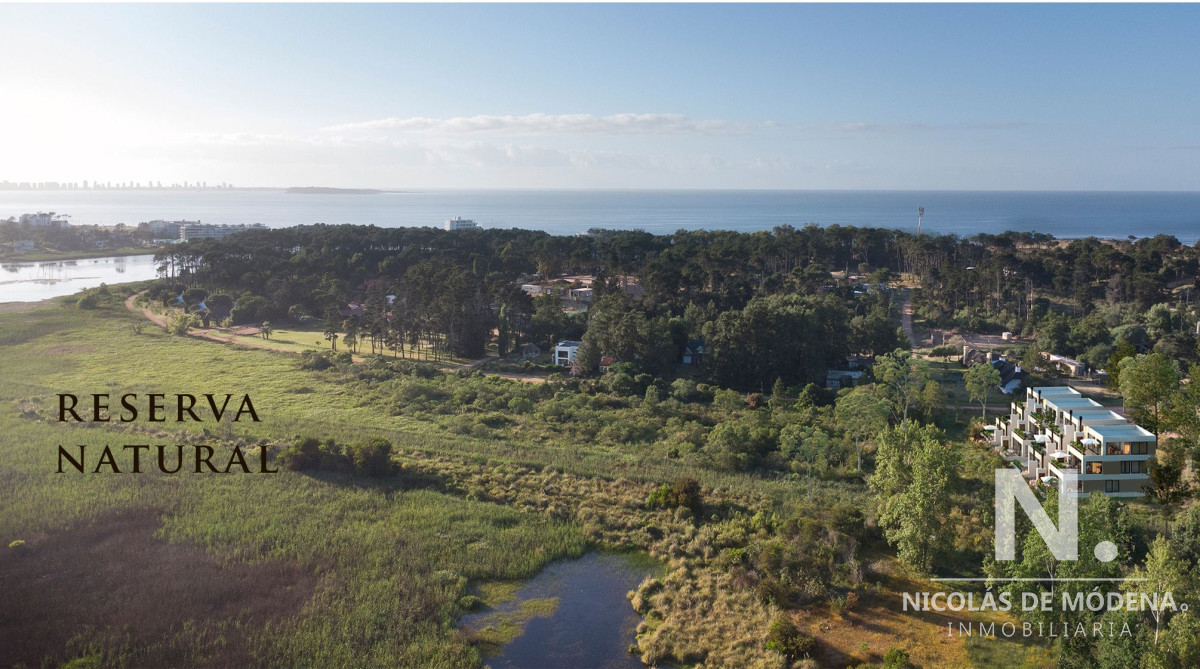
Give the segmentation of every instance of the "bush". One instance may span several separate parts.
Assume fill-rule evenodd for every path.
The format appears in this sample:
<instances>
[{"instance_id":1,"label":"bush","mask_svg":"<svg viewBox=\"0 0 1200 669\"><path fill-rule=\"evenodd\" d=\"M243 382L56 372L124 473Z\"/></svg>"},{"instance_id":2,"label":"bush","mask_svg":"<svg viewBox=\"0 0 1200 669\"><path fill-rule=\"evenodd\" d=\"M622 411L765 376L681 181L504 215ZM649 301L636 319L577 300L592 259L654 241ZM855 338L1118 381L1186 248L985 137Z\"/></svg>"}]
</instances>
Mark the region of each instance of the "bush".
<instances>
[{"instance_id":1,"label":"bush","mask_svg":"<svg viewBox=\"0 0 1200 669\"><path fill-rule=\"evenodd\" d=\"M173 334L180 336L184 336L188 334L189 330L196 325L195 317L186 313L180 313L171 319L168 324L168 331Z\"/></svg>"},{"instance_id":2,"label":"bush","mask_svg":"<svg viewBox=\"0 0 1200 669\"><path fill-rule=\"evenodd\" d=\"M465 612L477 611L486 608L486 602L481 598L474 595L465 595L459 599L459 607Z\"/></svg>"},{"instance_id":3,"label":"bush","mask_svg":"<svg viewBox=\"0 0 1200 669\"><path fill-rule=\"evenodd\" d=\"M899 648L891 648L884 656L882 665L884 669L916 669L917 665L912 662L909 654L906 650Z\"/></svg>"},{"instance_id":4,"label":"bush","mask_svg":"<svg viewBox=\"0 0 1200 669\"><path fill-rule=\"evenodd\" d=\"M703 507L700 483L691 477L682 477L669 484L664 484L650 495L647 503L653 508L686 508L692 511L694 515L699 516Z\"/></svg>"},{"instance_id":5,"label":"bush","mask_svg":"<svg viewBox=\"0 0 1200 669\"><path fill-rule=\"evenodd\" d=\"M235 305L230 312L230 318L232 323L239 324L261 321L260 315L263 309L268 305L264 298L247 293L243 295L236 301Z\"/></svg>"},{"instance_id":6,"label":"bush","mask_svg":"<svg viewBox=\"0 0 1200 669\"><path fill-rule=\"evenodd\" d=\"M350 447L347 454L356 474L373 477L382 477L390 475L394 469L391 459L392 444L385 439L376 437L369 440L363 444Z\"/></svg>"},{"instance_id":7,"label":"bush","mask_svg":"<svg viewBox=\"0 0 1200 669\"><path fill-rule=\"evenodd\" d=\"M507 404L508 409L514 413L519 414L523 414L530 413L533 409L533 402L527 398L521 397L517 397L510 400Z\"/></svg>"},{"instance_id":8,"label":"bush","mask_svg":"<svg viewBox=\"0 0 1200 669\"><path fill-rule=\"evenodd\" d=\"M313 438L298 437L291 445L280 453L279 462L284 468L293 471L303 471L320 468L321 463L321 449L320 442Z\"/></svg>"},{"instance_id":9,"label":"bush","mask_svg":"<svg viewBox=\"0 0 1200 669\"><path fill-rule=\"evenodd\" d=\"M809 656L816 650L816 640L811 636L800 631L787 615L780 613L771 623L766 639L766 648L781 654L789 661L795 661Z\"/></svg>"},{"instance_id":10,"label":"bush","mask_svg":"<svg viewBox=\"0 0 1200 669\"><path fill-rule=\"evenodd\" d=\"M319 371L326 369L334 365L327 352L308 351L303 351L300 357L300 369Z\"/></svg>"}]
</instances>

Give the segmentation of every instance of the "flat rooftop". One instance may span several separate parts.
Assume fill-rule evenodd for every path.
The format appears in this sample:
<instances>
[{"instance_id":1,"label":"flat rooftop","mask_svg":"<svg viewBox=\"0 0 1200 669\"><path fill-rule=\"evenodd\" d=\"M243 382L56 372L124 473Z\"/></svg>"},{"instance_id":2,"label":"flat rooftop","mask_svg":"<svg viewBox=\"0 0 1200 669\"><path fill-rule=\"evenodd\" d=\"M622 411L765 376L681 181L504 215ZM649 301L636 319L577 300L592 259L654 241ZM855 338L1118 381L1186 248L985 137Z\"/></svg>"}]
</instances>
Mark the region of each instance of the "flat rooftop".
<instances>
[{"instance_id":1,"label":"flat rooftop","mask_svg":"<svg viewBox=\"0 0 1200 669\"><path fill-rule=\"evenodd\" d=\"M1031 387L1030 390L1036 394L1049 395L1083 395L1080 391L1068 386L1048 386L1044 387Z\"/></svg>"},{"instance_id":2,"label":"flat rooftop","mask_svg":"<svg viewBox=\"0 0 1200 669\"><path fill-rule=\"evenodd\" d=\"M1111 409L1099 408L1071 408L1070 413L1072 418L1079 418L1085 421L1110 420L1118 420L1127 422L1125 418Z\"/></svg>"},{"instance_id":3,"label":"flat rooftop","mask_svg":"<svg viewBox=\"0 0 1200 669\"><path fill-rule=\"evenodd\" d=\"M1099 403L1092 399L1080 396L1056 396L1043 398L1045 403L1059 409L1093 408L1100 409L1104 408Z\"/></svg>"},{"instance_id":4,"label":"flat rooftop","mask_svg":"<svg viewBox=\"0 0 1200 669\"><path fill-rule=\"evenodd\" d=\"M1101 436L1105 442L1114 441L1155 441L1154 435L1140 426L1129 424L1123 425L1108 425L1088 426L1087 429Z\"/></svg>"}]
</instances>

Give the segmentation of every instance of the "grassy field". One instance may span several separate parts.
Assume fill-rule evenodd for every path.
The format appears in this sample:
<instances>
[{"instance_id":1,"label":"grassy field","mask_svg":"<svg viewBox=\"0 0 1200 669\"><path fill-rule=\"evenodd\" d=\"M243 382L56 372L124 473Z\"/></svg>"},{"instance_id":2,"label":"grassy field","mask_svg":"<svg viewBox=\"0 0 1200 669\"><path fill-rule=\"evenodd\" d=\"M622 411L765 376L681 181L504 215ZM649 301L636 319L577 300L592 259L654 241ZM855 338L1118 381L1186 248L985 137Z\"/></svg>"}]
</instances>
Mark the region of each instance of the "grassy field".
<instances>
[{"instance_id":1,"label":"grassy field","mask_svg":"<svg viewBox=\"0 0 1200 669\"><path fill-rule=\"evenodd\" d=\"M278 353L242 351L149 331L132 336L128 316L114 309L89 312L51 307L2 317L0 364L5 380L0 416L1 449L0 537L4 544L24 539L27 555L0 557L0 573L72 549L89 550L88 528L149 511L154 537L170 544L202 545L212 562L277 571L299 569L312 580L310 596L280 618L254 618L251 593L226 593L228 616L206 622L203 610L176 610L174 632L160 643L118 633L125 620L97 611L58 652L10 657L0 650L0 664L58 662L69 658L102 656L107 664L156 664L162 662L236 664L249 660L269 664L323 666L477 666L478 654L452 628L468 582L484 579L517 579L531 576L552 559L581 554L587 543L577 527L533 513L429 490L406 488L399 480L371 485L343 476L272 475L57 474L56 451L59 444L177 443L202 436L194 425L187 436L173 426L148 433L56 423L53 419L54 393L248 392L261 407L262 424L234 428L237 436L250 439L323 425L344 435L354 423L378 426L386 421L327 386L296 394L294 360ZM135 569L88 586L104 593L131 588L169 593L171 583L190 578L177 570L158 570L146 583ZM55 619L71 601L43 597L25 582L16 584L14 596L27 596L29 619ZM200 592L217 585L198 578L184 589ZM173 555L178 567L196 562L195 556ZM83 544L64 538L78 534Z\"/></svg>"},{"instance_id":2,"label":"grassy field","mask_svg":"<svg viewBox=\"0 0 1200 669\"><path fill-rule=\"evenodd\" d=\"M0 583L21 608L0 612L0 630L24 641L0 649L0 664L57 664L75 657L103 666L187 665L358 666L479 666L479 650L454 627L480 585L528 578L553 559L580 555L592 546L644 549L667 565L667 576L641 600L648 624L639 639L644 657L705 657L707 666L782 666L782 657L762 650L763 632L778 609L742 586L720 557L726 549L762 535L763 514L816 514L827 499L864 505L863 492L836 481L816 481L813 497L793 480L700 469L643 448L614 446L600 442L529 439L500 432L479 436L448 431L438 417L400 412L386 399L346 385L336 376L300 370L297 356L169 335L151 326L136 335L119 291L98 310L77 310L65 300L0 315L0 546L24 540L21 550L0 552ZM209 444L224 453L231 442L276 444L299 434L348 443L382 435L394 444L401 470L396 477L372 480L331 472L248 475L56 473L58 445ZM922 667L961 666L978 653L1016 652L997 640L976 651L959 639L937 640L941 622L897 615L898 582L873 592L852 615L826 615L818 606L806 620L835 664L878 660L892 645L907 645ZM64 424L56 422L56 393L230 393L251 395L262 423ZM699 526L677 511L646 509L645 500L658 485L683 475L699 478L714 516ZM70 635L37 635L53 619ZM879 575L891 570L887 556L876 555ZM120 607L111 593L129 593ZM95 564L124 566L97 572Z\"/></svg>"}]
</instances>

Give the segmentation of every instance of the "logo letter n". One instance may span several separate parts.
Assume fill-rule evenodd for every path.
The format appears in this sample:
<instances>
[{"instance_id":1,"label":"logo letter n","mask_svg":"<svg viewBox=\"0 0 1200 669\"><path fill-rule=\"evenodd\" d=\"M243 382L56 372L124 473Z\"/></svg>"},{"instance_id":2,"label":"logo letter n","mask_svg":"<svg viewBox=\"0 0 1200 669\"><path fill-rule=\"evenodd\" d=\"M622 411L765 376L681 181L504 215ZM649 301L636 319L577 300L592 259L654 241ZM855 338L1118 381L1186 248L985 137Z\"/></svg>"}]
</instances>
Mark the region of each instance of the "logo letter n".
<instances>
[{"instance_id":1,"label":"logo letter n","mask_svg":"<svg viewBox=\"0 0 1200 669\"><path fill-rule=\"evenodd\" d=\"M1059 521L1057 529L1017 469L995 469L995 511L996 517L995 542L995 558L998 562L1015 560L1015 502L1019 502L1025 513L1053 555L1058 560L1078 560L1078 497L1070 492L1060 494L1058 500ZM1078 474L1067 473L1064 478L1064 486L1059 490L1072 491L1077 489Z\"/></svg>"}]
</instances>

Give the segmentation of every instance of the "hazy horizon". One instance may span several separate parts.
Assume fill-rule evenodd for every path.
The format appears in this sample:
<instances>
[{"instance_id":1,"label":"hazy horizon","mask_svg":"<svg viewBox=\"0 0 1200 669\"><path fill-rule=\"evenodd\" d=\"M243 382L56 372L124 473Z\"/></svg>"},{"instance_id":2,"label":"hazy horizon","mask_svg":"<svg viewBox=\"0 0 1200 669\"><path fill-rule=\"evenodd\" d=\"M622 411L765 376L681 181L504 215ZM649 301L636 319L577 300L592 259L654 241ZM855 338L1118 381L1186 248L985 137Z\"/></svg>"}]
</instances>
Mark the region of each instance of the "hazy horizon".
<instances>
[{"instance_id":1,"label":"hazy horizon","mask_svg":"<svg viewBox=\"0 0 1200 669\"><path fill-rule=\"evenodd\" d=\"M269 188L308 186L397 190L820 190L1193 192L1200 169L1200 87L1190 69L1200 57L1200 6L1179 5L0 5L0 39L16 57L0 61L0 83L11 102L0 109L0 145L7 147L0 181L220 183Z\"/></svg>"}]
</instances>

